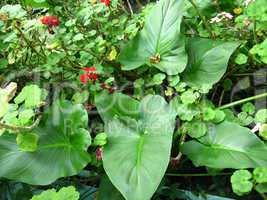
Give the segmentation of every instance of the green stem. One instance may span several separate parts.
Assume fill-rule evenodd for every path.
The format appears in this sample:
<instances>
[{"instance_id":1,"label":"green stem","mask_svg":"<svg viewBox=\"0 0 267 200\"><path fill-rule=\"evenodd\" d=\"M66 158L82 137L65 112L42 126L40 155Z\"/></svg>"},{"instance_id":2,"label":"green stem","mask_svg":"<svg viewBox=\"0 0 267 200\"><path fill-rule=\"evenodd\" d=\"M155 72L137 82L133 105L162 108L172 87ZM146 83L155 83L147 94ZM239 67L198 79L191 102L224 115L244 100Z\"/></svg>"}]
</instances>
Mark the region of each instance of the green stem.
<instances>
[{"instance_id":1,"label":"green stem","mask_svg":"<svg viewBox=\"0 0 267 200\"><path fill-rule=\"evenodd\" d=\"M198 177L213 176L219 176L232 175L232 173L226 173L212 174L206 173L190 174L179 174L169 173L164 174L167 176L173 176L188 177Z\"/></svg>"},{"instance_id":2,"label":"green stem","mask_svg":"<svg viewBox=\"0 0 267 200\"><path fill-rule=\"evenodd\" d=\"M218 108L220 109L224 109L232 107L237 105L242 104L246 102L247 102L261 98L266 97L267 97L267 93L264 93L262 94L250 97L240 100L224 105Z\"/></svg>"},{"instance_id":3,"label":"green stem","mask_svg":"<svg viewBox=\"0 0 267 200\"><path fill-rule=\"evenodd\" d=\"M0 129L2 129L2 128L14 131L16 133L25 131L25 132L33 130L34 128L38 126L41 120L41 116L42 118L41 114L31 126L18 126L8 125L0 122Z\"/></svg>"},{"instance_id":4,"label":"green stem","mask_svg":"<svg viewBox=\"0 0 267 200\"><path fill-rule=\"evenodd\" d=\"M195 9L197 12L203 23L205 27L209 33L210 36L213 40L215 37L215 36L212 31L207 22L205 18L200 11L197 6L195 0L189 0L189 1Z\"/></svg>"}]
</instances>

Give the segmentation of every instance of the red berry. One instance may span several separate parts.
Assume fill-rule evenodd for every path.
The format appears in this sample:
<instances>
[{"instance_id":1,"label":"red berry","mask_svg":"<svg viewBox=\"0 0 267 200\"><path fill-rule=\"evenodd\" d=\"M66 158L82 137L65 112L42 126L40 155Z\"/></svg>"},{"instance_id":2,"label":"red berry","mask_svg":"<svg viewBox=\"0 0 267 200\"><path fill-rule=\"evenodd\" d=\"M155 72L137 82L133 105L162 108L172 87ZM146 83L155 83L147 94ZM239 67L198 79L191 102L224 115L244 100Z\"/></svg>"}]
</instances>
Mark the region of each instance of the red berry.
<instances>
[{"instance_id":1,"label":"red berry","mask_svg":"<svg viewBox=\"0 0 267 200\"><path fill-rule=\"evenodd\" d=\"M107 89L107 85L105 83L101 83L100 87L103 89Z\"/></svg>"},{"instance_id":2,"label":"red berry","mask_svg":"<svg viewBox=\"0 0 267 200\"><path fill-rule=\"evenodd\" d=\"M109 88L108 89L109 93L113 93L115 90L115 89L111 87Z\"/></svg>"},{"instance_id":3,"label":"red berry","mask_svg":"<svg viewBox=\"0 0 267 200\"><path fill-rule=\"evenodd\" d=\"M100 147L98 147L96 151L96 158L98 161L102 160L102 148Z\"/></svg>"}]
</instances>

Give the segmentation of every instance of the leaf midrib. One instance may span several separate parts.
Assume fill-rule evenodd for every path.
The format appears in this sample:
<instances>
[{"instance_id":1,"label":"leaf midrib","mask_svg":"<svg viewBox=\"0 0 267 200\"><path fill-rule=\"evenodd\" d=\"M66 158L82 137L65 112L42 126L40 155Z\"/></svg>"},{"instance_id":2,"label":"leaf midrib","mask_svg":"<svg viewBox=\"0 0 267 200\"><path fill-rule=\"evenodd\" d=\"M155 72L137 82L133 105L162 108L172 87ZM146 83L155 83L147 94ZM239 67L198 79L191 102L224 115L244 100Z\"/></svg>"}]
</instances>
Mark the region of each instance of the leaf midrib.
<instances>
[{"instance_id":1,"label":"leaf midrib","mask_svg":"<svg viewBox=\"0 0 267 200\"><path fill-rule=\"evenodd\" d=\"M216 144L210 145L204 143L198 142L201 144L206 147L214 149L224 150L233 151L246 154L246 155L250 152L248 151L244 151L243 149L243 151L239 149L232 148L225 146L224 146L220 144Z\"/></svg>"},{"instance_id":2,"label":"leaf midrib","mask_svg":"<svg viewBox=\"0 0 267 200\"><path fill-rule=\"evenodd\" d=\"M137 146L137 154L136 165L138 169L141 167L141 161L143 149L144 143L144 135L141 135Z\"/></svg>"},{"instance_id":3,"label":"leaf midrib","mask_svg":"<svg viewBox=\"0 0 267 200\"><path fill-rule=\"evenodd\" d=\"M156 46L155 53L156 55L159 51L160 46L160 42L162 31L162 27L165 22L166 17L166 13L168 12L169 8L170 0L167 2L167 10L164 14L163 10L162 11L162 15L163 17L162 21L160 25L160 29L158 35ZM161 8L163 9L163 7Z\"/></svg>"}]
</instances>

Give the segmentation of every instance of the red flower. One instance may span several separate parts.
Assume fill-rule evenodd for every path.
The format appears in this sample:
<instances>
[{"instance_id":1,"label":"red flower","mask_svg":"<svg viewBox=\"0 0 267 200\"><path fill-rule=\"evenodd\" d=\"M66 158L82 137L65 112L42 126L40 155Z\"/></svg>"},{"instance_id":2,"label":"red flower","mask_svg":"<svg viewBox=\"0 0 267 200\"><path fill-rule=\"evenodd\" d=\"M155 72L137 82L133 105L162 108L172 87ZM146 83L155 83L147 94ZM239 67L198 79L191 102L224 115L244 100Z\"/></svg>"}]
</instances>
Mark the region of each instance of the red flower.
<instances>
[{"instance_id":1,"label":"red flower","mask_svg":"<svg viewBox=\"0 0 267 200\"><path fill-rule=\"evenodd\" d=\"M88 67L82 68L82 70L87 72L96 71L96 69L93 65L92 67Z\"/></svg>"},{"instance_id":2,"label":"red flower","mask_svg":"<svg viewBox=\"0 0 267 200\"><path fill-rule=\"evenodd\" d=\"M103 4L104 2L106 6L110 6L111 0L100 0Z\"/></svg>"},{"instance_id":3,"label":"red flower","mask_svg":"<svg viewBox=\"0 0 267 200\"><path fill-rule=\"evenodd\" d=\"M93 80L91 81L96 81L98 79L98 75L95 73L93 73L97 70L96 69L93 65L92 67L86 67L81 69L87 73L80 75L80 79L83 84L86 84L88 79Z\"/></svg>"},{"instance_id":4,"label":"red flower","mask_svg":"<svg viewBox=\"0 0 267 200\"><path fill-rule=\"evenodd\" d=\"M59 26L60 22L60 20L55 16L45 16L41 18L41 23L48 26L48 27Z\"/></svg>"},{"instance_id":5,"label":"red flower","mask_svg":"<svg viewBox=\"0 0 267 200\"><path fill-rule=\"evenodd\" d=\"M96 151L96 158L98 161L102 160L102 148L100 147L98 147Z\"/></svg>"},{"instance_id":6,"label":"red flower","mask_svg":"<svg viewBox=\"0 0 267 200\"><path fill-rule=\"evenodd\" d=\"M80 80L85 86L87 83L87 74L84 74L80 75Z\"/></svg>"}]
</instances>

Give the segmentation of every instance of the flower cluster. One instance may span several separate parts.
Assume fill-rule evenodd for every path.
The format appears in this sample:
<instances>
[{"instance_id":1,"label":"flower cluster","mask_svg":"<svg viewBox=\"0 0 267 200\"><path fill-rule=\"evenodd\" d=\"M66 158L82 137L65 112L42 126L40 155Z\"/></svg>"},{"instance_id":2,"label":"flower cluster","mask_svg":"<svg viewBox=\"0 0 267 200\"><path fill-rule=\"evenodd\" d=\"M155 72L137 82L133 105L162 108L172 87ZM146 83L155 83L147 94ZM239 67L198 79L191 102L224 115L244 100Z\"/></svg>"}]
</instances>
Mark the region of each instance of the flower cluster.
<instances>
[{"instance_id":1,"label":"flower cluster","mask_svg":"<svg viewBox=\"0 0 267 200\"><path fill-rule=\"evenodd\" d=\"M59 26L60 22L60 20L55 16L45 16L41 18L41 23L48 26L49 27L54 27Z\"/></svg>"},{"instance_id":2,"label":"flower cluster","mask_svg":"<svg viewBox=\"0 0 267 200\"><path fill-rule=\"evenodd\" d=\"M210 23L218 23L225 19L229 20L233 19L233 17L230 13L224 12L220 12L222 13L217 14L217 16L216 16L210 20Z\"/></svg>"},{"instance_id":3,"label":"flower cluster","mask_svg":"<svg viewBox=\"0 0 267 200\"><path fill-rule=\"evenodd\" d=\"M111 0L99 0L107 6L110 6Z\"/></svg>"},{"instance_id":4,"label":"flower cluster","mask_svg":"<svg viewBox=\"0 0 267 200\"><path fill-rule=\"evenodd\" d=\"M83 84L87 84L87 81L90 80L96 81L98 77L96 73L94 72L96 72L96 68L93 66L91 67L86 67L82 69L85 73L80 75L80 80Z\"/></svg>"}]
</instances>

